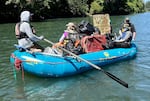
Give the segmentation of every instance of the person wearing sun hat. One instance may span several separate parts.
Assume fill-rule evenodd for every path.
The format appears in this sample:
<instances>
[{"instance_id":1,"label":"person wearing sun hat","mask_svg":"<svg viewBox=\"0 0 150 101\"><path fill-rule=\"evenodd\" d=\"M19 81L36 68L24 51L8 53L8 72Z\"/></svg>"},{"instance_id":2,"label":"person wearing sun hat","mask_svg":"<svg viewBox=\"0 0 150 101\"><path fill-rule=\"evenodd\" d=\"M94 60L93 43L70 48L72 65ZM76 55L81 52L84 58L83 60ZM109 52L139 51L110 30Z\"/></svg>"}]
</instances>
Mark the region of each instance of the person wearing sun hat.
<instances>
[{"instance_id":1,"label":"person wearing sun hat","mask_svg":"<svg viewBox=\"0 0 150 101\"><path fill-rule=\"evenodd\" d=\"M67 24L66 25L67 29L63 31L69 33L74 34L78 33L77 30L77 26L74 24L76 23L70 22Z\"/></svg>"},{"instance_id":2,"label":"person wearing sun hat","mask_svg":"<svg viewBox=\"0 0 150 101\"><path fill-rule=\"evenodd\" d=\"M67 27L65 31L64 29L64 32L60 38L58 43L56 43L53 47L55 48L61 46L72 52L76 54L80 54L82 51L80 47L80 38L78 28L76 24L72 22L68 22L70 23L66 24L66 28Z\"/></svg>"},{"instance_id":3,"label":"person wearing sun hat","mask_svg":"<svg viewBox=\"0 0 150 101\"><path fill-rule=\"evenodd\" d=\"M74 38L72 39L77 39L77 35L78 33L76 24L72 22L70 22L66 24L66 28L67 27L65 31L64 29L64 32L60 38L58 43L54 44L56 45L53 45L58 47L59 46L63 46L65 44L65 40L71 39Z\"/></svg>"}]
</instances>

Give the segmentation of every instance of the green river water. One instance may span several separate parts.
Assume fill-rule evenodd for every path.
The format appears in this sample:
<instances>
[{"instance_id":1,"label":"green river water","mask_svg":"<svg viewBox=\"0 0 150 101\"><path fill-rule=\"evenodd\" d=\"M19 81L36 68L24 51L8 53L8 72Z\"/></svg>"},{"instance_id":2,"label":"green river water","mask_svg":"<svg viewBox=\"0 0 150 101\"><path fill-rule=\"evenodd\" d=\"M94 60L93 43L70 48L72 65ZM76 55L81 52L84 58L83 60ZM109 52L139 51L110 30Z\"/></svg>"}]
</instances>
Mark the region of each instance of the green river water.
<instances>
[{"instance_id":1,"label":"green river water","mask_svg":"<svg viewBox=\"0 0 150 101\"><path fill-rule=\"evenodd\" d=\"M138 48L137 56L133 59L126 61L120 62L106 66L102 67L105 70L113 74L129 84L129 88L126 88L117 83L113 80L108 77L103 73L97 70L93 70L86 72L82 74L76 75L70 77L56 78L45 78L39 77L29 74L25 72L24 81L22 81L22 77L20 72L17 72L16 81L14 78L13 65L11 65L9 59L10 55L15 49L14 44L17 43L15 38L14 29L15 23L0 24L0 101L150 101L150 56L149 58L150 50L150 40L149 42L150 34L150 12L136 14L132 15L128 15L132 23L134 23L137 33L135 43ZM36 22L32 23L36 29L38 35L44 35L48 39L54 42L57 42L62 33L65 28L65 24L71 21L79 23L83 19L92 21L88 18L68 18L66 19L53 19L43 22ZM126 16L111 16L111 21L113 29L113 32L118 32L120 26ZM42 41L40 44L44 46L48 46L50 45Z\"/></svg>"}]
</instances>

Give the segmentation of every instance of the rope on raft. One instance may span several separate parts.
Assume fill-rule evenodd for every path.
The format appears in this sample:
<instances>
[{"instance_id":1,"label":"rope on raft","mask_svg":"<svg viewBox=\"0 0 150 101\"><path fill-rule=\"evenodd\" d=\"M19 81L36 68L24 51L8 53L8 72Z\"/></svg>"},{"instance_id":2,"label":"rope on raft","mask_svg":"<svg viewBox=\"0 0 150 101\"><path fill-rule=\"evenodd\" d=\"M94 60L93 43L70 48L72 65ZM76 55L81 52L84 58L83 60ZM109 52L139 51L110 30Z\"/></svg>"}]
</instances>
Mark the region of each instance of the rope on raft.
<instances>
[{"instance_id":1,"label":"rope on raft","mask_svg":"<svg viewBox=\"0 0 150 101\"><path fill-rule=\"evenodd\" d=\"M36 64L40 63L41 64L48 64L53 65L62 64L69 63L67 61L65 62L46 62L42 61L28 60L24 60L18 59L18 58L13 55L15 54L10 55L15 59L15 66L18 71L19 69L20 71L22 62L27 62ZM129 53L130 55L130 51L128 54L126 54L119 56L106 57L106 58L93 59L87 60L90 61L99 61L112 60L114 59L123 57L128 55ZM76 61L73 63L82 62L80 61Z\"/></svg>"},{"instance_id":2,"label":"rope on raft","mask_svg":"<svg viewBox=\"0 0 150 101\"><path fill-rule=\"evenodd\" d=\"M22 62L23 61L18 58L14 56L16 55L12 54L11 53L11 57L15 59L14 66L16 70L21 70L22 75L22 79L24 82L24 71L22 63ZM14 75L16 76L16 72ZM16 77L15 78L16 80Z\"/></svg>"},{"instance_id":3,"label":"rope on raft","mask_svg":"<svg viewBox=\"0 0 150 101\"><path fill-rule=\"evenodd\" d=\"M69 63L67 61L65 62L46 62L42 61L30 60L22 60L18 58L13 54L10 56L15 59L15 66L17 70L20 70L20 64L22 64L22 62L27 62L37 64L37 63L46 64L55 65L60 64ZM76 62L81 62L77 60ZM75 57L74 59L76 59ZM65 58L64 60L66 60ZM72 58L73 58L73 57L72 56Z\"/></svg>"}]
</instances>

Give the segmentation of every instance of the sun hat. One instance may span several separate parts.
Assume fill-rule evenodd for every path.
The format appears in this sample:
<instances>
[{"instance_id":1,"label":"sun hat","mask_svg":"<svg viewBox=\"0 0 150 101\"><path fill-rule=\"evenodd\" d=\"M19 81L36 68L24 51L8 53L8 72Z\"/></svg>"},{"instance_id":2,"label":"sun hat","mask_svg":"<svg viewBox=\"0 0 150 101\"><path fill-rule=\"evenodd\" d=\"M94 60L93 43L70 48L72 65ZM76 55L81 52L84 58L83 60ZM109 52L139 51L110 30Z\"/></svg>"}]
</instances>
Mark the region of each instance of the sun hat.
<instances>
[{"instance_id":1,"label":"sun hat","mask_svg":"<svg viewBox=\"0 0 150 101\"><path fill-rule=\"evenodd\" d=\"M76 27L76 25L72 22L68 22L70 23L66 24L67 27Z\"/></svg>"},{"instance_id":2,"label":"sun hat","mask_svg":"<svg viewBox=\"0 0 150 101\"><path fill-rule=\"evenodd\" d=\"M76 29L77 29L76 25L72 22L68 22L70 23L66 24L67 28L65 31L65 32L72 33L77 33Z\"/></svg>"}]
</instances>

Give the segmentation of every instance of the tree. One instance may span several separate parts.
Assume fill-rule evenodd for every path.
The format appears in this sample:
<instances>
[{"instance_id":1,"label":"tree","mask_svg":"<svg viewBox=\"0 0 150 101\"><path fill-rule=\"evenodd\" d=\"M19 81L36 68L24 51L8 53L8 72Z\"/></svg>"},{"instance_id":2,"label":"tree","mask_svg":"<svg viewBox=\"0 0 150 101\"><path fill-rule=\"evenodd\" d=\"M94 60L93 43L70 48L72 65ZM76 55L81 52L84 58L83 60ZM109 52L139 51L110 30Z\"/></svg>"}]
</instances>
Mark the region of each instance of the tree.
<instances>
[{"instance_id":1,"label":"tree","mask_svg":"<svg viewBox=\"0 0 150 101\"><path fill-rule=\"evenodd\" d=\"M104 5L104 12L106 12L110 14L118 14L116 15L121 14L128 14L136 12L135 13L143 12L144 8L144 5L143 0L105 0Z\"/></svg>"},{"instance_id":2,"label":"tree","mask_svg":"<svg viewBox=\"0 0 150 101\"><path fill-rule=\"evenodd\" d=\"M35 14L33 19L40 19L62 17L70 17L81 16L85 16L89 14L102 13L117 14L117 15L124 14L136 13L143 12L144 10L144 5L143 0L0 0L0 17L1 21L14 21L18 20L20 15L21 11L26 10L28 10Z\"/></svg>"},{"instance_id":3,"label":"tree","mask_svg":"<svg viewBox=\"0 0 150 101\"><path fill-rule=\"evenodd\" d=\"M143 0L131 0L133 1L129 0L128 0L127 4L128 6L128 10L131 12L140 13L138 12L143 12L144 10L144 5Z\"/></svg>"},{"instance_id":4,"label":"tree","mask_svg":"<svg viewBox=\"0 0 150 101\"><path fill-rule=\"evenodd\" d=\"M103 5L104 1L102 0L95 0L97 1L93 1L91 4L90 14L92 14L101 13L103 10L104 5L103 7Z\"/></svg>"}]
</instances>

